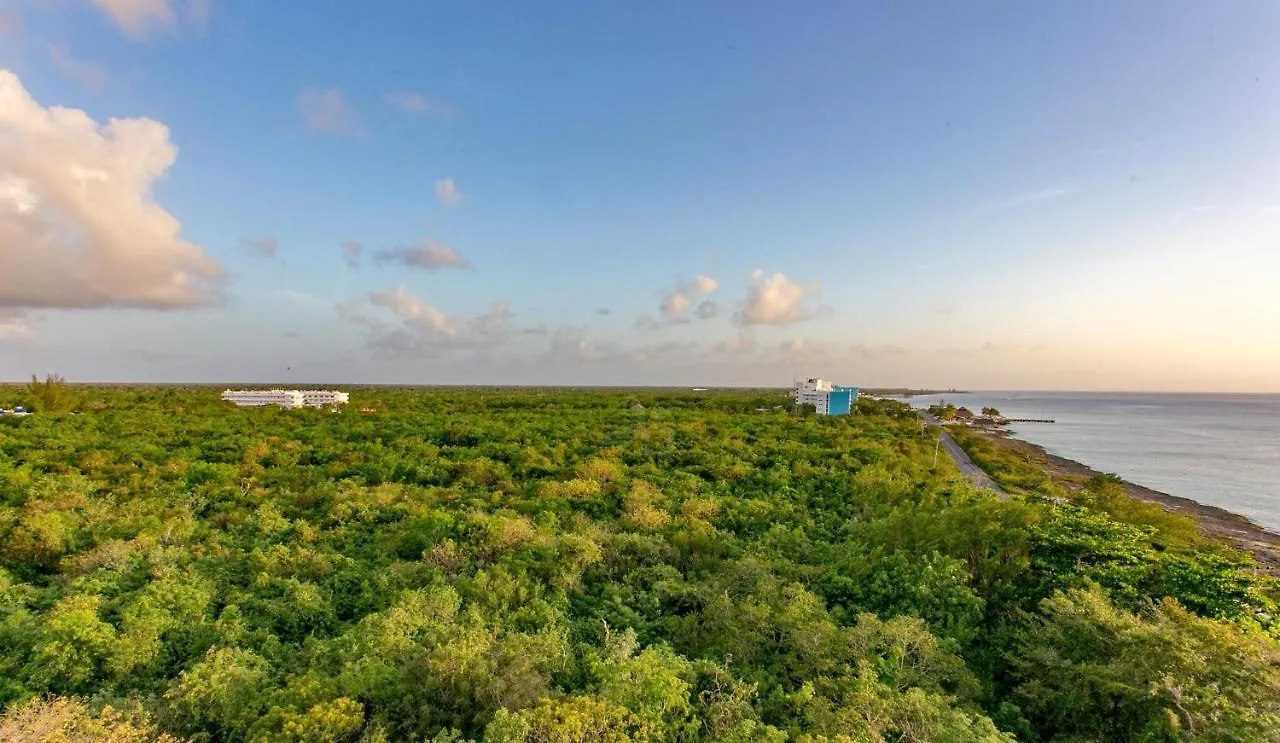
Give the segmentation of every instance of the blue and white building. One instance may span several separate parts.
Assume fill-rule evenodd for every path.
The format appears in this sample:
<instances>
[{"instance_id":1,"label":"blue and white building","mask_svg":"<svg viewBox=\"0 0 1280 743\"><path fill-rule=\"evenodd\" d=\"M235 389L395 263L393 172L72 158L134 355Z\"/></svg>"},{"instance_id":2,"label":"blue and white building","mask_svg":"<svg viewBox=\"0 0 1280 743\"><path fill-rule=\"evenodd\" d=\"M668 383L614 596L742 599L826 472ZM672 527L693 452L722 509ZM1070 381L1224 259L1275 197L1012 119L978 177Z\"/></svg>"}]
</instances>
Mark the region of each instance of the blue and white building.
<instances>
[{"instance_id":1,"label":"blue and white building","mask_svg":"<svg viewBox=\"0 0 1280 743\"><path fill-rule=\"evenodd\" d=\"M829 381L821 378L810 378L794 383L791 397L796 405L813 405L818 415L844 415L849 414L857 402L859 391L857 387L834 385Z\"/></svg>"}]
</instances>

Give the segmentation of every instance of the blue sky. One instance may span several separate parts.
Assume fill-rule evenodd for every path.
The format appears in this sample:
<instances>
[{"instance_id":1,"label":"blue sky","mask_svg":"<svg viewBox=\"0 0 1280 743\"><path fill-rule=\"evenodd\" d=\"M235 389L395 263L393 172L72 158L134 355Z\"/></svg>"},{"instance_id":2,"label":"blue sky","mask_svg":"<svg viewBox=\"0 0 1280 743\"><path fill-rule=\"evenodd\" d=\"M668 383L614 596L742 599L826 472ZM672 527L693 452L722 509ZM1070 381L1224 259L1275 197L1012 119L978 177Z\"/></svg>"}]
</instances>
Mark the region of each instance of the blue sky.
<instances>
[{"instance_id":1,"label":"blue sky","mask_svg":"<svg viewBox=\"0 0 1280 743\"><path fill-rule=\"evenodd\" d=\"M208 0L70 0L0 4L0 66L12 73L0 106L0 248L0 379L55 371L75 380L599 384L789 384L791 376L819 374L853 384L1014 388L1280 391L1280 8L1273 3L1105 2L856 4L567 2L466 4L391 2L294 4ZM53 107L81 110L88 122L48 118ZM111 131L110 118L157 122ZM358 265L341 245L359 243Z\"/></svg>"}]
</instances>

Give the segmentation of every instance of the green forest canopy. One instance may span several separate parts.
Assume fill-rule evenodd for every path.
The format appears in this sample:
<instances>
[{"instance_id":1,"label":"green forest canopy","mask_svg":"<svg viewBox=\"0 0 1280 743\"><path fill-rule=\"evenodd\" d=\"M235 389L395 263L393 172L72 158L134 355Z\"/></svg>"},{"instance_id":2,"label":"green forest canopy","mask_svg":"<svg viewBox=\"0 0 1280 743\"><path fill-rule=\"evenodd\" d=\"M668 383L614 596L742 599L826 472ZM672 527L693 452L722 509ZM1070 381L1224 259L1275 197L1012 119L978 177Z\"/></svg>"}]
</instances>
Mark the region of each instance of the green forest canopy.
<instances>
[{"instance_id":1,"label":"green forest canopy","mask_svg":"<svg viewBox=\"0 0 1280 743\"><path fill-rule=\"evenodd\" d=\"M933 440L901 403L863 399L851 417L826 418L775 412L781 392L355 389L347 411L239 409L222 405L213 388L74 388L81 414L0 418L0 705L9 709L0 729L17 740L35 730L117 730L119 740L150 740L162 733L198 741L861 741L1280 741L1280 664L1275 585L1247 556L1086 489L1070 503L1043 498L1032 481L1007 502L970 486L946 463L932 471ZM0 388L0 407L22 404L23 389Z\"/></svg>"}]
</instances>

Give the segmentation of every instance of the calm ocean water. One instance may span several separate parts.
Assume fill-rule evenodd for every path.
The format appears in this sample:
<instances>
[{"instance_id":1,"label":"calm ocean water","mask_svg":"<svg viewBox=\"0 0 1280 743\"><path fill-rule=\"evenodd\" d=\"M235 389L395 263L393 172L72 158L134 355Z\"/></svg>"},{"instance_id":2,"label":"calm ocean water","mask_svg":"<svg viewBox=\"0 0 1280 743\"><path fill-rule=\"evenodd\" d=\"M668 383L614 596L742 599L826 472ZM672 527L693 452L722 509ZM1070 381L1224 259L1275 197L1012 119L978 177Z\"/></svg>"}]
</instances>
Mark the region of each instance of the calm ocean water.
<instances>
[{"instance_id":1,"label":"calm ocean water","mask_svg":"<svg viewBox=\"0 0 1280 743\"><path fill-rule=\"evenodd\" d=\"M1055 419L1055 424L1014 424L1009 429L1017 437L1042 446L1053 453L1166 493L1184 497L1241 514L1273 532L1280 533L1280 395L1077 393L1022 392L979 392L966 394L913 397L909 400L915 407L926 407L942 399L977 412L984 406L994 406L1006 417Z\"/></svg>"}]
</instances>

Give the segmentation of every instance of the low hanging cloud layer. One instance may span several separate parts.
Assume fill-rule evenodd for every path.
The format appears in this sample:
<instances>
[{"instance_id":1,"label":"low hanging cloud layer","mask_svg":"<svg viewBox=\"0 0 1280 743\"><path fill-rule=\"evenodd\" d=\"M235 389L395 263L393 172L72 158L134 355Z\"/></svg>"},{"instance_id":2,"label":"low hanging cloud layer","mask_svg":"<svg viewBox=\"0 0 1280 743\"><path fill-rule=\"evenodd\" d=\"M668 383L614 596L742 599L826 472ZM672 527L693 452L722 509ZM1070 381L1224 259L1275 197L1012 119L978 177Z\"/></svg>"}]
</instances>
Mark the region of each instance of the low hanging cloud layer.
<instances>
[{"instance_id":1,"label":"low hanging cloud layer","mask_svg":"<svg viewBox=\"0 0 1280 743\"><path fill-rule=\"evenodd\" d=\"M447 268L468 269L474 267L467 259L450 246L435 238L427 237L414 246L403 246L375 251L373 259L377 265L399 265L431 271Z\"/></svg>"},{"instance_id":2,"label":"low hanging cloud layer","mask_svg":"<svg viewBox=\"0 0 1280 743\"><path fill-rule=\"evenodd\" d=\"M501 300L493 302L487 314L475 316L449 315L409 292L402 284L394 289L369 292L363 300L353 300L337 305L336 310L340 318L366 330L366 345L380 355L396 357L432 357L448 351L475 350L496 346L508 340L516 333L511 323L512 315L506 302ZM370 309L385 312L381 314L371 314ZM392 315L394 319L386 319L385 313Z\"/></svg>"},{"instance_id":3,"label":"low hanging cloud layer","mask_svg":"<svg viewBox=\"0 0 1280 743\"><path fill-rule=\"evenodd\" d=\"M208 257L201 247L179 238L181 224L152 199L153 184L175 163L177 152L163 123L148 119L113 119L101 125L79 109L40 106L11 71L0 69L0 308L88 308L121 307L179 309L216 303L224 274L220 265Z\"/></svg>"},{"instance_id":4,"label":"low hanging cloud layer","mask_svg":"<svg viewBox=\"0 0 1280 743\"><path fill-rule=\"evenodd\" d=\"M816 309L806 306L806 299L817 296L818 288L816 282L807 286L792 281L780 272L768 277L762 269L756 269L749 277L747 296L736 318L741 325L785 325L809 319L816 314Z\"/></svg>"},{"instance_id":5,"label":"low hanging cloud layer","mask_svg":"<svg viewBox=\"0 0 1280 743\"><path fill-rule=\"evenodd\" d=\"M212 0L132 0L88 0L111 19L125 35L136 40L146 39L154 30L172 31L180 21L198 27L203 27L209 22Z\"/></svg>"}]
</instances>

